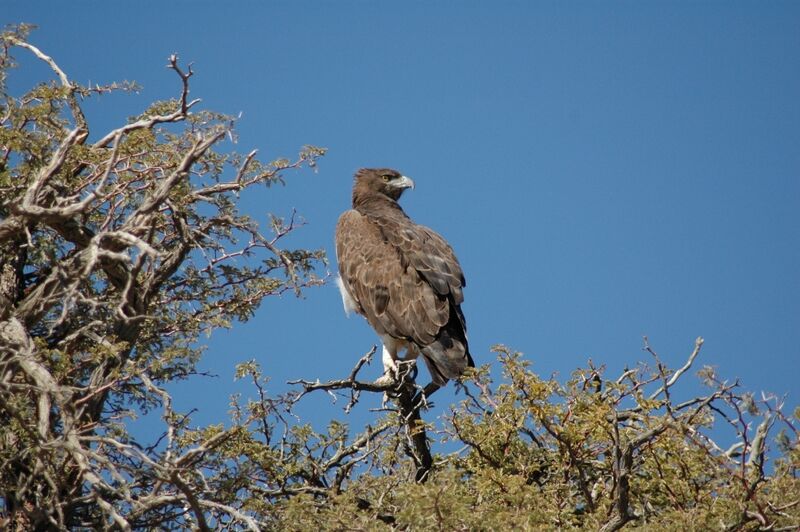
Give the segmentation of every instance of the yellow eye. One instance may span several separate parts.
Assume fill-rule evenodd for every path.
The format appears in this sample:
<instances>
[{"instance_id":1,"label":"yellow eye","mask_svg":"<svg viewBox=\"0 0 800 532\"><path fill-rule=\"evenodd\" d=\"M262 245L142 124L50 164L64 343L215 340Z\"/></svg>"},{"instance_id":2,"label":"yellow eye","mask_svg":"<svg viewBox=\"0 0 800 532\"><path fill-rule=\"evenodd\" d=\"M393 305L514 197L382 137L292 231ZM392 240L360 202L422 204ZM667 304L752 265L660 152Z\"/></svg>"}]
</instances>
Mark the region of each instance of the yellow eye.
<instances>
[{"instance_id":1,"label":"yellow eye","mask_svg":"<svg viewBox=\"0 0 800 532\"><path fill-rule=\"evenodd\" d=\"M382 175L383 181L387 182L391 180L392 176L388 174Z\"/></svg>"}]
</instances>

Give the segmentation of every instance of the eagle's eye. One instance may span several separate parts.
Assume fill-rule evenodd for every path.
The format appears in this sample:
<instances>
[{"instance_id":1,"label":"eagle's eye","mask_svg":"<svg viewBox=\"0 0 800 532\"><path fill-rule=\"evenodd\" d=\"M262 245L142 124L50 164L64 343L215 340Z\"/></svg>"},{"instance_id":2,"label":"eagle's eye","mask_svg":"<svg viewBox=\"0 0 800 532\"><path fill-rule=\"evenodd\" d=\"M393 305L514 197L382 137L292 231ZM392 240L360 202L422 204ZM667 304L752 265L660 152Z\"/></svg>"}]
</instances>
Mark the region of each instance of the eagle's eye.
<instances>
[{"instance_id":1,"label":"eagle's eye","mask_svg":"<svg viewBox=\"0 0 800 532\"><path fill-rule=\"evenodd\" d=\"M393 176L390 174L384 174L383 173L382 178L384 182L389 182L392 178Z\"/></svg>"}]
</instances>

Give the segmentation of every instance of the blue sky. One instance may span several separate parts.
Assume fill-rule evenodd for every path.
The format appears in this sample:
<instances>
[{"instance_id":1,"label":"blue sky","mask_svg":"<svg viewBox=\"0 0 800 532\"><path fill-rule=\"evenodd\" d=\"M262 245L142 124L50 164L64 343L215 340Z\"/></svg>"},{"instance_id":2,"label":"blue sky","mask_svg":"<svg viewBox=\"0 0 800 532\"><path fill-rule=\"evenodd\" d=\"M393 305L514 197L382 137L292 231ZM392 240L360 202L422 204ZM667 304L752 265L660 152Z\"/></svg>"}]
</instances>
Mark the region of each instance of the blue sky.
<instances>
[{"instance_id":1,"label":"blue sky","mask_svg":"<svg viewBox=\"0 0 800 532\"><path fill-rule=\"evenodd\" d=\"M327 248L334 272L333 231L337 216L349 206L352 173L361 166L391 166L414 178L418 186L401 201L410 216L444 235L453 244L468 278L465 308L473 355L479 364L494 361L490 346L501 342L524 352L537 372L565 379L589 358L615 372L648 356L640 348L645 334L667 364L680 367L700 334L707 340L699 364L714 365L725 378L741 378L747 389L788 394L788 405L800 404L800 50L800 4L793 2L452 2L395 4L364 2L276 2L227 4L220 2L5 2L0 22L30 22L40 26L30 40L55 58L73 79L83 82L138 81L144 88L139 96L105 96L88 107L98 133L141 111L147 102L178 95L176 77L164 68L169 53L194 62L192 97L201 97L205 108L241 115L238 151L258 148L263 159L291 156L305 143L329 148L316 173L290 174L287 188L261 191L245 200L245 209L257 218L299 210L308 223L292 240L292 245ZM212 337L201 367L220 376L176 386L179 407L198 407L197 423L224 419L230 392L247 390L232 383L233 363L255 357L272 379L272 391L284 392L286 379L343 377L377 339L362 318L345 318L333 283L296 298L267 300L254 320ZM341 415L323 395L306 401L304 413L314 422ZM11 85L22 88L48 74L45 68L26 58ZM449 390L436 396L435 418L455 398ZM358 427L375 416L365 407L349 415Z\"/></svg>"}]
</instances>

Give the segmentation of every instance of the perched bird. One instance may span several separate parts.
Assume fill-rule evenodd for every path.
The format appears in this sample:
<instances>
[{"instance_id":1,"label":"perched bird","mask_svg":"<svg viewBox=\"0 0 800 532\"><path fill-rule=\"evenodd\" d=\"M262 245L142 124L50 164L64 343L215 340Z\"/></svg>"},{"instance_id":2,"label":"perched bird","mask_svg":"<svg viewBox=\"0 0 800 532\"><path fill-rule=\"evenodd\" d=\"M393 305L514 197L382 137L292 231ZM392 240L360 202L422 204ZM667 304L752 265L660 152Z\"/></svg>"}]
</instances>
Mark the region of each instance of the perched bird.
<instances>
[{"instance_id":1,"label":"perched bird","mask_svg":"<svg viewBox=\"0 0 800 532\"><path fill-rule=\"evenodd\" d=\"M354 311L363 316L382 339L384 374L378 382L385 383L398 379L398 360L414 360L421 354L432 376L432 381L422 391L427 397L451 379L459 377L467 367L474 367L467 340L465 319L460 307L463 301L464 275L451 246L436 232L411 220L399 205L398 200L406 189L414 187L414 181L393 169L360 169L355 175L352 197L352 208L341 215L336 228L336 253L340 275L337 280L346 312ZM404 349L406 353L405 359L399 356Z\"/></svg>"}]
</instances>

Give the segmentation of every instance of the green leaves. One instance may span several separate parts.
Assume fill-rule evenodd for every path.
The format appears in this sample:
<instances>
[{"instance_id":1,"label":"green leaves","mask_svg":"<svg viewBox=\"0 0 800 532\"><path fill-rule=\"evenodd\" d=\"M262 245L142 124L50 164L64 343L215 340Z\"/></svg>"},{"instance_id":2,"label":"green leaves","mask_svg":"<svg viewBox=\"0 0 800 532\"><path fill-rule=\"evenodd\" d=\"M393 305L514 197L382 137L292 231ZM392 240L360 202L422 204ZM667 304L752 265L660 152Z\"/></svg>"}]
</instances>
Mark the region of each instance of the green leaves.
<instances>
[{"instance_id":1,"label":"green leaves","mask_svg":"<svg viewBox=\"0 0 800 532\"><path fill-rule=\"evenodd\" d=\"M713 529L721 526L744 529L760 526L761 520L776 527L790 527L800 522L797 432L789 422L777 437L778 459L772 474L762 470L758 460L748 462L750 452L768 453L767 433L763 433L764 448L755 440L761 424L751 424L746 416L767 412L780 419L775 403L737 392L736 386L717 382L706 396L686 398L678 371L639 365L612 379L594 365L576 370L566 383L539 377L520 353L498 345L496 369L503 377L493 383L489 364L476 369L463 383L466 397L427 430L438 431L447 452L434 457L435 467L424 484L416 482L403 420L392 413L361 433L334 419L322 432L291 417L297 397L269 397L258 367L252 361L239 366L237 375L251 377L259 398L246 403L250 417L237 417L242 434L250 435L226 456L239 460L224 473L247 495L242 506L271 528L288 530L341 528L376 530L405 530L608 529L628 524L647 529ZM713 426L712 416L734 422L741 417L738 440L749 452L729 453L716 442L725 426Z\"/></svg>"}]
</instances>

